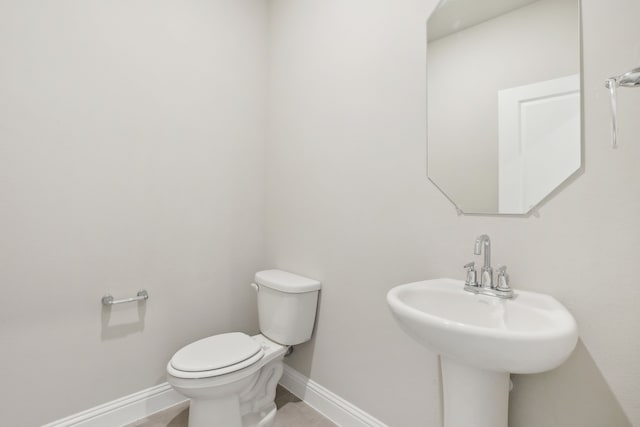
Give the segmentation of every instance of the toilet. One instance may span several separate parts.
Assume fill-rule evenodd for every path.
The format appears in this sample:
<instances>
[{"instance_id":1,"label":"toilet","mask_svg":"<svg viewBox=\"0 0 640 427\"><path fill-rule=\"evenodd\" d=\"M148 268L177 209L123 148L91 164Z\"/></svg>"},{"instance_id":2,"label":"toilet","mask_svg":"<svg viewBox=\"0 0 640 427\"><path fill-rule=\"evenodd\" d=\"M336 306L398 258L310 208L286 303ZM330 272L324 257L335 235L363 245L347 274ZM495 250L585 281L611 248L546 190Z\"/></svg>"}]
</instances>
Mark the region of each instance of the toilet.
<instances>
[{"instance_id":1,"label":"toilet","mask_svg":"<svg viewBox=\"0 0 640 427\"><path fill-rule=\"evenodd\" d=\"M270 427L275 419L276 407L274 402L276 387L283 373L283 359L292 346L308 341L311 337L315 319L320 282L280 270L267 270L256 273L254 287L257 293L260 334L252 336L239 332L225 333L204 338L188 345L177 351L167 365L167 382L177 391L190 399L189 427Z\"/></svg>"}]
</instances>

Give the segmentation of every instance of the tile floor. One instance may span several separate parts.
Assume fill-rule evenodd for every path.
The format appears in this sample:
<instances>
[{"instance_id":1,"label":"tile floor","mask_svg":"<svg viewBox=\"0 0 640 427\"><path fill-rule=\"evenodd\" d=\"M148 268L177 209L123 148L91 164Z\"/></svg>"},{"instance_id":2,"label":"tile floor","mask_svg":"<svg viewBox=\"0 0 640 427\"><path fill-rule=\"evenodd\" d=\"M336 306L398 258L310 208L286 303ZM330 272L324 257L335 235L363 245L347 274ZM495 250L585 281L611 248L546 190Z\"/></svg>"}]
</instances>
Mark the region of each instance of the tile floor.
<instances>
[{"instance_id":1,"label":"tile floor","mask_svg":"<svg viewBox=\"0 0 640 427\"><path fill-rule=\"evenodd\" d=\"M327 419L311 408L290 392L278 385L275 402L278 409L273 427L337 427L337 425ZM184 403L160 412L123 427L188 427L188 403Z\"/></svg>"}]
</instances>

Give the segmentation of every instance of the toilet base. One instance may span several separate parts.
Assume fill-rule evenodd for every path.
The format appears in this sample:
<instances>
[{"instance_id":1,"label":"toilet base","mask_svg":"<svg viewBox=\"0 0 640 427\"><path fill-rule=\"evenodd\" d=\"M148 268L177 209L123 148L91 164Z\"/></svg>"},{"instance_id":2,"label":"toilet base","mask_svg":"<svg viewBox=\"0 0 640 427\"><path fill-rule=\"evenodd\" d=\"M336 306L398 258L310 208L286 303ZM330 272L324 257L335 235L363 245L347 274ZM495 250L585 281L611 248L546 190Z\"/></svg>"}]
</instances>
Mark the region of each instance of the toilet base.
<instances>
[{"instance_id":1,"label":"toilet base","mask_svg":"<svg viewBox=\"0 0 640 427\"><path fill-rule=\"evenodd\" d=\"M271 427L274 423L277 409L274 403L271 409L264 408L266 409L260 413L252 413L242 416L242 427Z\"/></svg>"},{"instance_id":2,"label":"toilet base","mask_svg":"<svg viewBox=\"0 0 640 427\"><path fill-rule=\"evenodd\" d=\"M210 399L192 399L190 404L189 413L189 418L188 427L218 426L233 427L244 427L241 420L239 400L237 396L230 396L226 398Z\"/></svg>"},{"instance_id":3,"label":"toilet base","mask_svg":"<svg viewBox=\"0 0 640 427\"><path fill-rule=\"evenodd\" d=\"M251 413L241 416L238 399L235 397L231 399L210 400L206 401L202 400L192 401L189 410L189 427L212 426L239 427L271 427L274 423L277 410L276 405L273 403L270 408L265 408L259 413Z\"/></svg>"},{"instance_id":4,"label":"toilet base","mask_svg":"<svg viewBox=\"0 0 640 427\"><path fill-rule=\"evenodd\" d=\"M247 378L251 382L247 384L246 388L237 394L207 398L208 393L201 389L199 393L190 393L184 389L178 390L191 398L189 412L189 427L211 427L215 426L234 427L269 427L273 425L276 413L275 396L277 385L283 373L283 354L276 359L271 361L261 368L257 375Z\"/></svg>"}]
</instances>

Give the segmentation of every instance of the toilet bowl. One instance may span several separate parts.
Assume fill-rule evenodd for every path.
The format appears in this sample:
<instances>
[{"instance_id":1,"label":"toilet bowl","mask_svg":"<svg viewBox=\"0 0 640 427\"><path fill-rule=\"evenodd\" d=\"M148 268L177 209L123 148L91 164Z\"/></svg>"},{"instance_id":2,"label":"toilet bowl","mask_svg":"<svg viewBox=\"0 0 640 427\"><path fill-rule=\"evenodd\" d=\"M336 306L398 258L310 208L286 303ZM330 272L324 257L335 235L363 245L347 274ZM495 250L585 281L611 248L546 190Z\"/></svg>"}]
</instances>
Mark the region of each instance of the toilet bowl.
<instances>
[{"instance_id":1,"label":"toilet bowl","mask_svg":"<svg viewBox=\"0 0 640 427\"><path fill-rule=\"evenodd\" d=\"M168 381L176 391L191 399L189 419L189 427L211 426L240 427L267 427L271 425L275 412L274 398L277 384L283 372L283 358L289 347L275 343L262 335L250 336L240 333L232 333L213 336L196 342L185 347L178 352L167 365ZM215 362L204 362L207 355L211 355ZM220 353L224 353L226 357L220 357Z\"/></svg>"},{"instance_id":2,"label":"toilet bowl","mask_svg":"<svg viewBox=\"0 0 640 427\"><path fill-rule=\"evenodd\" d=\"M250 336L240 332L225 333L208 337L187 345L175 353L167 365L167 382L177 391L190 399L189 427L268 427L273 424L276 408L274 403L276 387L283 371L283 358L291 346L310 340L315 318L320 282L278 270L269 270L256 273L254 286L258 293L258 306L261 334Z\"/></svg>"}]
</instances>

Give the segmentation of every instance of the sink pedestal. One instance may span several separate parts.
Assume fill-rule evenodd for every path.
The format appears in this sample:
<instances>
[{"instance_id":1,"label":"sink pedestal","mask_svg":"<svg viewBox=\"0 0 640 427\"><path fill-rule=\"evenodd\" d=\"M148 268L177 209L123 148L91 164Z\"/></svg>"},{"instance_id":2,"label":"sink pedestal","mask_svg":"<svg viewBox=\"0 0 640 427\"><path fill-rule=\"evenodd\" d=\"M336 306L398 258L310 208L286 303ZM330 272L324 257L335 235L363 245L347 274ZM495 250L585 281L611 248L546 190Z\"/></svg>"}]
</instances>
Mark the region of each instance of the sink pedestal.
<instances>
[{"instance_id":1,"label":"sink pedestal","mask_svg":"<svg viewBox=\"0 0 640 427\"><path fill-rule=\"evenodd\" d=\"M444 427L507 427L508 421L508 398L510 383L510 374L506 372L497 372L478 368L452 360L445 356L441 356L442 379L443 387Z\"/></svg>"}]
</instances>

